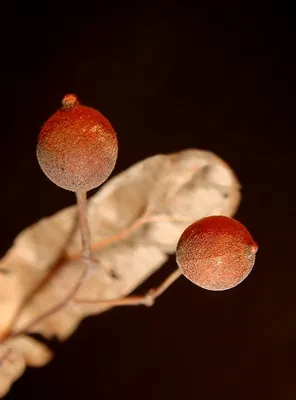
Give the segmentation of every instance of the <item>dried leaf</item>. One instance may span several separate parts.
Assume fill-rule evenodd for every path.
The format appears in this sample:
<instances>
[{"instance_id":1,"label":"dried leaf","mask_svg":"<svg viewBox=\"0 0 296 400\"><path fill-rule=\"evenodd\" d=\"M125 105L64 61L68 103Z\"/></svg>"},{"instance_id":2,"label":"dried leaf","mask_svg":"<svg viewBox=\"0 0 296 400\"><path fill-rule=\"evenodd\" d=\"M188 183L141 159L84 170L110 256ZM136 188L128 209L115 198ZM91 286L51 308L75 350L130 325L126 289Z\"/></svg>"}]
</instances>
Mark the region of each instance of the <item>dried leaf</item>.
<instances>
[{"instance_id":1,"label":"dried leaf","mask_svg":"<svg viewBox=\"0 0 296 400\"><path fill-rule=\"evenodd\" d=\"M79 297L94 299L111 299L126 295L164 264L170 254L174 253L177 241L184 229L195 220L213 214L233 215L240 201L239 184L231 168L211 152L192 149L169 155L156 155L136 164L112 179L89 200L88 211L94 258L98 261L98 268L79 290ZM48 350L32 339L18 337L4 341L8 332L17 332L29 324L32 320L64 299L79 279L84 267L83 262L79 259L80 237L76 224L76 209L74 205L29 227L19 234L12 247L0 262L0 343L2 338L0 350L4 355L9 348L15 359L12 367L3 356L0 368L0 393L5 393L14 380L20 376L26 364L41 366L49 360ZM94 304L69 302L65 307L49 317L30 327L29 332L38 332L48 338L55 336L62 340L68 338L86 315L102 313L107 307ZM28 358L29 351L33 358Z\"/></svg>"},{"instance_id":2,"label":"dried leaf","mask_svg":"<svg viewBox=\"0 0 296 400\"><path fill-rule=\"evenodd\" d=\"M19 336L19 337L9 340L2 345L0 343L0 359L2 360L0 366L0 399L7 393L14 381L22 375L27 365L33 367L40 367L48 363L52 357L52 353L46 346L35 340L27 336Z\"/></svg>"}]
</instances>

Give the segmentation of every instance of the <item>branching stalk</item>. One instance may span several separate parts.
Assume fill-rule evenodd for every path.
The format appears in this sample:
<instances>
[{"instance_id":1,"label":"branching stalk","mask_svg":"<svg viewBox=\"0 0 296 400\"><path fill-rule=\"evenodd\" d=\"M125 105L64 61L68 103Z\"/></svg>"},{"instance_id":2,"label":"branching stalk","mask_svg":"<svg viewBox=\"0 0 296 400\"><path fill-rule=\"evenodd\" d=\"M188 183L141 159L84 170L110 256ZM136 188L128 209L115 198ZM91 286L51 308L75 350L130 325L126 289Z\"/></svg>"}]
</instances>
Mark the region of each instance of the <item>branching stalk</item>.
<instances>
[{"instance_id":1,"label":"branching stalk","mask_svg":"<svg viewBox=\"0 0 296 400\"><path fill-rule=\"evenodd\" d=\"M59 303L27 323L25 326L9 335L10 338L24 334L31 330L33 326L37 325L37 324L64 308L77 293L89 275L91 269L95 263L92 259L91 252L91 248L89 228L88 224L87 215L87 197L86 192L77 192L76 194L78 211L79 219L79 223L81 235L82 249L81 255L83 260L85 264L82 273L79 278L75 285L64 299Z\"/></svg>"},{"instance_id":2,"label":"branching stalk","mask_svg":"<svg viewBox=\"0 0 296 400\"><path fill-rule=\"evenodd\" d=\"M181 269L177 269L168 276L157 288L149 290L146 294L142 295L134 296L128 296L115 299L108 299L104 300L96 299L86 299L80 298L74 299L75 303L94 304L100 306L113 306L111 307L120 306L130 306L135 305L135 306L139 305L152 306L157 298L167 290L182 274Z\"/></svg>"}]
</instances>

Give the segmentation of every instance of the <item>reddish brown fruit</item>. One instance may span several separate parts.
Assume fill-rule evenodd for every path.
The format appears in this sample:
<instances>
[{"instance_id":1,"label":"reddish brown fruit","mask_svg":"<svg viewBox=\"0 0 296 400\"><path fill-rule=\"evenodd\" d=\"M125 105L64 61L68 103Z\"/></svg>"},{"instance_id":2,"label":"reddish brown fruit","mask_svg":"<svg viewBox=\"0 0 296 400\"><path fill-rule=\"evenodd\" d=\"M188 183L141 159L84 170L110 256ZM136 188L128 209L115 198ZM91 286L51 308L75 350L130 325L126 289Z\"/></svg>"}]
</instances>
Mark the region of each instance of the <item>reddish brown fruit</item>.
<instances>
[{"instance_id":1,"label":"reddish brown fruit","mask_svg":"<svg viewBox=\"0 0 296 400\"><path fill-rule=\"evenodd\" d=\"M230 289L242 282L248 275L251 271L255 261L255 257L258 247L248 230L241 223L234 219L223 216L210 216L197 221L188 227L181 236L177 245L176 256L177 263L185 277L200 287L210 290L218 291Z\"/></svg>"},{"instance_id":2,"label":"reddish brown fruit","mask_svg":"<svg viewBox=\"0 0 296 400\"><path fill-rule=\"evenodd\" d=\"M117 138L113 128L107 119L100 113L92 108L80 105L76 96L72 94L67 94L62 101L62 108L52 115L43 126L39 135L37 149L37 157L41 168L46 175L51 180L57 185L65 189L77 192L90 190L102 184L110 175L115 165L118 152L118 147Z\"/></svg>"}]
</instances>

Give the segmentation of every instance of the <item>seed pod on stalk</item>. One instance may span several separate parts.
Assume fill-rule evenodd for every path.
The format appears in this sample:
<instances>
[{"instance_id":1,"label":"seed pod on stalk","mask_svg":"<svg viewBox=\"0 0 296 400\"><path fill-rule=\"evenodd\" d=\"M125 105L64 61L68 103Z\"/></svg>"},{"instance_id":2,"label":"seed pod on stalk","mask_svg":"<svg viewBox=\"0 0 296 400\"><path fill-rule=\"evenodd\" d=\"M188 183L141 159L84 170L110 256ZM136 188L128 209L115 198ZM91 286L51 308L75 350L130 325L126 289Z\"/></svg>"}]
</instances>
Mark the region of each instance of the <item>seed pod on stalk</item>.
<instances>
[{"instance_id":1,"label":"seed pod on stalk","mask_svg":"<svg viewBox=\"0 0 296 400\"><path fill-rule=\"evenodd\" d=\"M57 185L67 190L76 192L81 191L88 191L102 184L109 176L113 170L116 162L118 151L117 137L109 121L99 112L87 106L80 105L76 96L72 94L67 94L62 101L62 108L57 111L46 121L41 130L38 138L37 151L37 157L41 168L47 177Z\"/></svg>"},{"instance_id":2,"label":"seed pod on stalk","mask_svg":"<svg viewBox=\"0 0 296 400\"><path fill-rule=\"evenodd\" d=\"M177 263L185 277L197 285L208 290L219 291L226 290L234 287L243 281L249 274L253 267L258 247L248 230L238 220L224 216L210 216L199 220L188 227L181 236L177 245L176 256Z\"/></svg>"}]
</instances>

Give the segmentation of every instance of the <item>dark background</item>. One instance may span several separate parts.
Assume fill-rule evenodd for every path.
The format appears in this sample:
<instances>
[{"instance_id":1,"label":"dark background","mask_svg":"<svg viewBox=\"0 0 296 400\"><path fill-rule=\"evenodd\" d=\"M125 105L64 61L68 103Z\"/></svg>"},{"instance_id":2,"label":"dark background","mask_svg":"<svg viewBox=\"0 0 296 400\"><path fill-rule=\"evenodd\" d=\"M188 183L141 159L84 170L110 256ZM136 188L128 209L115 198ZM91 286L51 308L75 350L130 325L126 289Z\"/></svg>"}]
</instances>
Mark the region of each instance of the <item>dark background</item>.
<instances>
[{"instance_id":1,"label":"dark background","mask_svg":"<svg viewBox=\"0 0 296 400\"><path fill-rule=\"evenodd\" d=\"M242 9L235 6L207 7L142 5L138 3L121 5L84 2L76 10L68 3L68 16L62 16L67 7L53 5L46 16L29 17L26 12L3 18L1 44L4 49L2 83L9 90L3 94L0 167L1 179L1 249L3 255L19 231L43 217L73 203L74 195L56 187L45 178L38 166L35 155L36 139L41 125L57 109L64 94L76 93L83 102L98 109L109 118L119 135L120 153L115 173L120 172L135 162L157 153L168 153L191 147L211 150L227 161L236 172L243 186L243 201L236 217L247 226L260 246L255 268L246 281L235 289L220 293L201 290L182 278L169 289L152 308L121 308L84 320L74 335L65 344L51 343L57 354L46 368L28 370L13 387L7 399L152 399L272 399L291 400L296 398L295 185L295 101L294 88L295 16L292 7ZM159 283L175 266L174 259L140 288L139 293Z\"/></svg>"}]
</instances>

